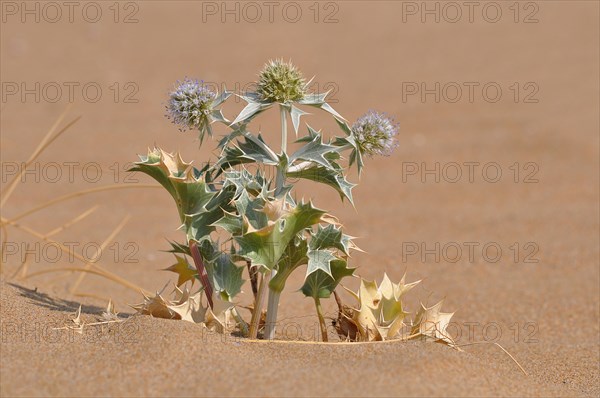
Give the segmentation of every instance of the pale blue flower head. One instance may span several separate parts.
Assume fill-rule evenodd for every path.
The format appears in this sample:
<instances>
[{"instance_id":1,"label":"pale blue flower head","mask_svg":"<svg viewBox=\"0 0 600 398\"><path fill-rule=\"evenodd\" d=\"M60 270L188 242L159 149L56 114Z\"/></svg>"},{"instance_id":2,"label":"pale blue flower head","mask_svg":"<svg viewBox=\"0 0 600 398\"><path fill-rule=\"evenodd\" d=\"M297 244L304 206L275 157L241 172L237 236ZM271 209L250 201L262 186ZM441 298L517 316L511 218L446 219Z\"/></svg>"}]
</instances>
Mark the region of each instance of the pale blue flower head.
<instances>
[{"instance_id":1,"label":"pale blue flower head","mask_svg":"<svg viewBox=\"0 0 600 398\"><path fill-rule=\"evenodd\" d=\"M352 125L351 130L355 139L357 148L361 154L366 154L370 156L376 155L389 156L398 145L395 137L398 133L398 125L392 118L388 117L384 114L373 111L370 111L361 117Z\"/></svg>"},{"instance_id":2,"label":"pale blue flower head","mask_svg":"<svg viewBox=\"0 0 600 398\"><path fill-rule=\"evenodd\" d=\"M205 133L208 132L212 136L210 126L214 119L217 93L212 91L201 82L187 78L182 81L178 81L174 89L169 96L169 100L166 106L167 112L165 116L180 127L180 131L185 131L189 129L197 129L200 133L200 140L202 141Z\"/></svg>"}]
</instances>

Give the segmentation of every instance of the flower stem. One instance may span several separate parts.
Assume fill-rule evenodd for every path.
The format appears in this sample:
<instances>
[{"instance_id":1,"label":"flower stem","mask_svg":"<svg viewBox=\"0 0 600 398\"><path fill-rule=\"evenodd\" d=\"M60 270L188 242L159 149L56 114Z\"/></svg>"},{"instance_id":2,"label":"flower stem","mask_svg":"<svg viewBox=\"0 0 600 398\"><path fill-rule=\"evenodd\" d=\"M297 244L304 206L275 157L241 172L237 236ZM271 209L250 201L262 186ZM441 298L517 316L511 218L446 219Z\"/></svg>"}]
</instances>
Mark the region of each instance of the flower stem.
<instances>
[{"instance_id":1,"label":"flower stem","mask_svg":"<svg viewBox=\"0 0 600 398\"><path fill-rule=\"evenodd\" d=\"M282 155L286 153L287 147L287 128L286 111L283 105L280 105L281 132L281 149ZM285 184L285 171L281 164L277 166L276 177L276 185L275 196L278 197L285 194L285 190L283 189Z\"/></svg>"},{"instance_id":2,"label":"flower stem","mask_svg":"<svg viewBox=\"0 0 600 398\"><path fill-rule=\"evenodd\" d=\"M320 327L322 336L322 341L324 342L328 342L328 338L327 329L320 300L317 296L314 299Z\"/></svg>"},{"instance_id":3,"label":"flower stem","mask_svg":"<svg viewBox=\"0 0 600 398\"><path fill-rule=\"evenodd\" d=\"M271 278L269 270L262 275L262 277L254 305L251 321L249 333L249 338L256 339L258 334L259 323L261 318L262 310L263 303L266 291L268 288L268 284Z\"/></svg>"},{"instance_id":4,"label":"flower stem","mask_svg":"<svg viewBox=\"0 0 600 398\"><path fill-rule=\"evenodd\" d=\"M281 143L281 147L282 153L286 153L287 149L287 129L286 110L283 105L280 105L280 109L281 129L281 136L282 138Z\"/></svg>"}]
</instances>

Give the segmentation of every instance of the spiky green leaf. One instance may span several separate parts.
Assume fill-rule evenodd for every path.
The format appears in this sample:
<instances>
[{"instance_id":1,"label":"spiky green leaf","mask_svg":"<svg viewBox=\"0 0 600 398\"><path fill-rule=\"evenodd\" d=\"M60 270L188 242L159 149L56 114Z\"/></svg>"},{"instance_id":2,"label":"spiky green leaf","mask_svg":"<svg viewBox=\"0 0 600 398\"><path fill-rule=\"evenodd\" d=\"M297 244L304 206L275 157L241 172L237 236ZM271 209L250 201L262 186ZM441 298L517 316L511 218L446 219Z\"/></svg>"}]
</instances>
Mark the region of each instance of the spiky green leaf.
<instances>
[{"instance_id":1,"label":"spiky green leaf","mask_svg":"<svg viewBox=\"0 0 600 398\"><path fill-rule=\"evenodd\" d=\"M316 164L297 171L287 171L286 176L291 179L298 178L303 178L328 185L337 190L343 200L345 196L352 204L353 202L351 189L356 185L346 180L341 170L331 169Z\"/></svg>"},{"instance_id":2,"label":"spiky green leaf","mask_svg":"<svg viewBox=\"0 0 600 398\"><path fill-rule=\"evenodd\" d=\"M249 163L259 163L269 165L277 165L279 160L277 154L265 143L260 135L256 137L248 133L244 133L244 142L238 142L237 146L231 146L224 148L222 156L214 167L222 170L230 168L240 164Z\"/></svg>"},{"instance_id":3,"label":"spiky green leaf","mask_svg":"<svg viewBox=\"0 0 600 398\"><path fill-rule=\"evenodd\" d=\"M214 289L220 294L222 299L229 301L239 293L244 282L242 275L244 267L238 266L234 264L229 254L225 253L220 253L213 258L208 260L206 267Z\"/></svg>"},{"instance_id":4,"label":"spiky green leaf","mask_svg":"<svg viewBox=\"0 0 600 398\"><path fill-rule=\"evenodd\" d=\"M247 191L243 191L241 195L236 199L235 204L237 211L243 218L244 222L247 222L252 229L257 230L264 228L267 224L267 216L261 211L266 201L260 196L252 198Z\"/></svg>"},{"instance_id":5,"label":"spiky green leaf","mask_svg":"<svg viewBox=\"0 0 600 398\"><path fill-rule=\"evenodd\" d=\"M313 136L312 140L292 154L289 159L289 164L293 164L294 162L299 160L315 162L322 166L329 168L333 168L333 167L326 155L333 152L337 152L338 148L332 145L322 143L322 138L320 134L309 127L309 133Z\"/></svg>"},{"instance_id":6,"label":"spiky green leaf","mask_svg":"<svg viewBox=\"0 0 600 398\"><path fill-rule=\"evenodd\" d=\"M171 241L168 241L171 246L171 249L166 252L174 253L183 254L190 256L191 256L191 253L189 248L187 244L183 244Z\"/></svg>"},{"instance_id":7,"label":"spiky green leaf","mask_svg":"<svg viewBox=\"0 0 600 398\"><path fill-rule=\"evenodd\" d=\"M331 271L331 275L319 270L308 275L301 289L305 296L315 298L329 298L337 286L344 277L352 276L355 269L347 267L347 262L342 259L335 259L330 262Z\"/></svg>"},{"instance_id":8,"label":"spiky green leaf","mask_svg":"<svg viewBox=\"0 0 600 398\"><path fill-rule=\"evenodd\" d=\"M306 238L298 234L288 245L277 265L277 273L271 280L269 284L269 288L274 291L280 292L284 289L286 281L293 271L302 265L308 263L308 247Z\"/></svg>"},{"instance_id":9,"label":"spiky green leaf","mask_svg":"<svg viewBox=\"0 0 600 398\"><path fill-rule=\"evenodd\" d=\"M233 189L224 189L216 191L205 181L195 173L190 163L184 163L179 154L170 154L156 148L145 157L141 157L141 161L136 163L130 171L141 171L151 176L167 189L175 201L182 224L183 229L189 239L193 239L199 242L207 237L215 229L211 225L223 216L223 209L228 210L233 194Z\"/></svg>"},{"instance_id":10,"label":"spiky green leaf","mask_svg":"<svg viewBox=\"0 0 600 398\"><path fill-rule=\"evenodd\" d=\"M308 264L306 276L308 277L311 274L319 270L331 276L330 262L337 258L331 251L324 249L318 249L316 250L309 250L307 254L308 258Z\"/></svg>"},{"instance_id":11,"label":"spiky green leaf","mask_svg":"<svg viewBox=\"0 0 600 398\"><path fill-rule=\"evenodd\" d=\"M339 250L346 255L349 255L349 251L353 246L351 237L342 233L342 229L330 224L325 227L319 225L317 231L312 234L312 238L310 244L310 249L312 250L334 248Z\"/></svg>"},{"instance_id":12,"label":"spiky green leaf","mask_svg":"<svg viewBox=\"0 0 600 398\"><path fill-rule=\"evenodd\" d=\"M325 213L324 211L316 208L310 202L306 204L302 203L298 204L295 208L273 221L267 226L259 230L248 233L240 237L234 237L240 246L241 254L251 260L254 265L262 266L268 269L272 269L276 266L289 243L297 233L319 222Z\"/></svg>"},{"instance_id":13,"label":"spiky green leaf","mask_svg":"<svg viewBox=\"0 0 600 398\"><path fill-rule=\"evenodd\" d=\"M243 221L242 217L234 213L224 212L224 215L218 220L212 224L212 226L221 228L223 229L232 235L241 235L243 232Z\"/></svg>"},{"instance_id":14,"label":"spiky green leaf","mask_svg":"<svg viewBox=\"0 0 600 398\"><path fill-rule=\"evenodd\" d=\"M242 123L248 123L251 119L272 106L272 103L248 102L248 103L236 118L231 124L233 126ZM242 96L245 100L248 97Z\"/></svg>"}]
</instances>

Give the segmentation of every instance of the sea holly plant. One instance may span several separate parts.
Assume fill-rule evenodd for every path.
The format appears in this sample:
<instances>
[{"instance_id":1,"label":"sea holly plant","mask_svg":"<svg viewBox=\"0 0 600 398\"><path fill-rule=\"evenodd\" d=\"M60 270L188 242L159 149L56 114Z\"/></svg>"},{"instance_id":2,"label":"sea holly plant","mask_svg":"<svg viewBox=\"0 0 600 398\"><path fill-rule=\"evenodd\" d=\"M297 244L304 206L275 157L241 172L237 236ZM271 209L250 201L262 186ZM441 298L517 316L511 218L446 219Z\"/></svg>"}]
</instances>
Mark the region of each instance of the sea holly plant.
<instances>
[{"instance_id":1,"label":"sea holly plant","mask_svg":"<svg viewBox=\"0 0 600 398\"><path fill-rule=\"evenodd\" d=\"M255 92L237 93L247 104L231 122L224 115L220 108L233 93L226 91L219 93L212 91L200 81L186 79L177 83L166 104L167 116L183 130L198 130L201 145L206 135L213 136L214 124L220 124L226 133L217 143L218 159L199 169L176 154L157 148L150 149L131 169L149 175L162 185L175 200L185 242L171 244L176 261L169 269L179 275L173 299L165 298L164 289L134 308L142 313L197 322L224 332L236 329L250 338L256 338L262 329L264 339L274 339L280 297L291 274L302 267L306 267L304 282L299 291L314 301L323 341L329 340L321 301L335 295L340 310L335 328L342 339L356 341L425 337L447 342L445 331L436 329L437 318L442 318L444 329L451 314L442 314L439 307L423 307L411 322L401 302L401 297L417 283L393 283L385 276L380 286L361 279L360 291L351 295L356 299L356 308L343 305L336 289L344 279L355 277L356 268L349 265L352 251L358 250L353 237L346 233L336 218L309 200L299 199L292 182L302 179L326 185L335 190L343 201L353 202L352 189L356 186L347 179L348 169L354 165L362 172L365 157L379 155L388 156L396 146L397 124L388 116L371 110L351 124L327 103L327 93L309 93L309 83L292 63L274 59L268 62L259 74ZM279 108L281 141L275 146L253 131L249 126L257 116L272 108ZM323 111L333 117L343 134L326 139L322 132L307 125L303 136L300 120L311 108ZM246 271L254 296L251 319L247 323L239 312L236 297L242 290ZM288 151L288 125L290 121L295 134L294 149ZM194 293L182 285L199 280L199 290Z\"/></svg>"}]
</instances>

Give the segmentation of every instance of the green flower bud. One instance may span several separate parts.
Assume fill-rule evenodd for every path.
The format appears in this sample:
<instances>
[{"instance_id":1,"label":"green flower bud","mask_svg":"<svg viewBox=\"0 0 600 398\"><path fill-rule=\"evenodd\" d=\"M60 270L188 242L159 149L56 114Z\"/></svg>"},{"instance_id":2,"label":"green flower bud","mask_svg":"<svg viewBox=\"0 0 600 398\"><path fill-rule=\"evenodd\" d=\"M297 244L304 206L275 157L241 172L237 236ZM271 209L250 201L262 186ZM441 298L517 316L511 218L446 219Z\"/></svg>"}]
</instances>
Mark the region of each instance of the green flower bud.
<instances>
[{"instance_id":1,"label":"green flower bud","mask_svg":"<svg viewBox=\"0 0 600 398\"><path fill-rule=\"evenodd\" d=\"M258 83L257 92L261 100L267 102L287 103L301 100L306 94L305 80L300 72L291 62L287 63L280 59L269 61L260 73Z\"/></svg>"}]
</instances>

